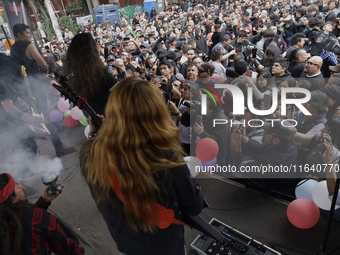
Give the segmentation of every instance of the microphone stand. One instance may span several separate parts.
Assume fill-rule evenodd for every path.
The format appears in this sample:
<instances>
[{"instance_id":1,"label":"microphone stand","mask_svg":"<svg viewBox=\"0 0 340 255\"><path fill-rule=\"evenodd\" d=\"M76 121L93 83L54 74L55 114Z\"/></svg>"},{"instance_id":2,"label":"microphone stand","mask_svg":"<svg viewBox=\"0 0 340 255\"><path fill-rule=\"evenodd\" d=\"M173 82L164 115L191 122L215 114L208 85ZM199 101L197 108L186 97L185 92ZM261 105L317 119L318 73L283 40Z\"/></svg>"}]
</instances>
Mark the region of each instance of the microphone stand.
<instances>
[{"instance_id":1,"label":"microphone stand","mask_svg":"<svg viewBox=\"0 0 340 255\"><path fill-rule=\"evenodd\" d=\"M340 179L338 178L337 178L334 191L333 196L329 218L325 234L323 243L324 244L320 245L319 249L316 253L316 255L327 255L332 253L340 249L340 246L330 251L327 251L328 240L329 238L330 233L333 220L334 212L337 199L339 190ZM339 159L338 164L340 164L340 160Z\"/></svg>"}]
</instances>

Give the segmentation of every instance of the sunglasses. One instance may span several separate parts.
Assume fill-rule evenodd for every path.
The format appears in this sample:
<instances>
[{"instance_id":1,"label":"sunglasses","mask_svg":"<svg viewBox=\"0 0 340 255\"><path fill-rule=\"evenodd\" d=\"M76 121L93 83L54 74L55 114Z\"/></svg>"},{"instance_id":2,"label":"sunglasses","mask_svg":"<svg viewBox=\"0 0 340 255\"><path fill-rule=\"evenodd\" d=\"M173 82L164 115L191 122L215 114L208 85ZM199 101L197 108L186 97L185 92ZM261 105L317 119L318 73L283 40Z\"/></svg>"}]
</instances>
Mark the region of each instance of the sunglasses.
<instances>
[{"instance_id":1,"label":"sunglasses","mask_svg":"<svg viewBox=\"0 0 340 255\"><path fill-rule=\"evenodd\" d=\"M320 66L317 64L313 63L309 61L307 61L306 64L308 66L313 66L311 65Z\"/></svg>"},{"instance_id":2,"label":"sunglasses","mask_svg":"<svg viewBox=\"0 0 340 255\"><path fill-rule=\"evenodd\" d=\"M199 70L199 73L203 73L208 71Z\"/></svg>"}]
</instances>

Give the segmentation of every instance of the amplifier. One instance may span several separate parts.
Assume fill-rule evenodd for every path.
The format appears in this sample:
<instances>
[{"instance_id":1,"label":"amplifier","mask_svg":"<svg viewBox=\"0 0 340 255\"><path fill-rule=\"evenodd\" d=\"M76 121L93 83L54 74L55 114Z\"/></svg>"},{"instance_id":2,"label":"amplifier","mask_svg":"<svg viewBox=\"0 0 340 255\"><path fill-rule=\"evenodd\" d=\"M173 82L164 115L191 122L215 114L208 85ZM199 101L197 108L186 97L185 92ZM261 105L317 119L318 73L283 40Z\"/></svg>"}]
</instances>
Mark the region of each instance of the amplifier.
<instances>
[{"instance_id":1,"label":"amplifier","mask_svg":"<svg viewBox=\"0 0 340 255\"><path fill-rule=\"evenodd\" d=\"M190 245L193 250L200 255L281 255L281 253L244 234L241 232L214 218L209 223L224 235L224 242L220 243L216 241L212 238L202 233L196 237L196 238Z\"/></svg>"}]
</instances>

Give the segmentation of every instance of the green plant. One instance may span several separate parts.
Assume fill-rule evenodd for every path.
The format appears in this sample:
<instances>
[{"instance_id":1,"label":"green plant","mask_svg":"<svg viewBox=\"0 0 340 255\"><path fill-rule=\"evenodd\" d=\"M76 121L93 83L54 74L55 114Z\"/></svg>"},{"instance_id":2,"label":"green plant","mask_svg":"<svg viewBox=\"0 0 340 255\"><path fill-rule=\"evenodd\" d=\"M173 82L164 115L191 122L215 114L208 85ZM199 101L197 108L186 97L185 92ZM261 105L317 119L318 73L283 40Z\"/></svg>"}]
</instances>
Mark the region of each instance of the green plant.
<instances>
[{"instance_id":1,"label":"green plant","mask_svg":"<svg viewBox=\"0 0 340 255\"><path fill-rule=\"evenodd\" d=\"M47 39L50 40L52 32L53 33L55 33L52 23L50 19L42 21L43 28L45 33L46 33Z\"/></svg>"},{"instance_id":2,"label":"green plant","mask_svg":"<svg viewBox=\"0 0 340 255\"><path fill-rule=\"evenodd\" d=\"M76 34L78 29L80 29L80 27L77 23L75 18L70 16L64 16L60 18L58 18L58 24L64 28L68 28L75 36Z\"/></svg>"},{"instance_id":3,"label":"green plant","mask_svg":"<svg viewBox=\"0 0 340 255\"><path fill-rule=\"evenodd\" d=\"M84 7L84 5L83 1L79 1L79 2L76 0L72 2L69 2L65 7L65 9L66 13L71 13L76 12L83 11Z\"/></svg>"},{"instance_id":4,"label":"green plant","mask_svg":"<svg viewBox=\"0 0 340 255\"><path fill-rule=\"evenodd\" d=\"M74 17L70 16L64 16L57 19L58 20L58 24L64 28L68 28L69 30L73 32L74 35L76 35L78 29L80 29L80 27L77 23ZM44 30L47 36L47 39L50 40L51 38L51 34L55 32L50 19L49 20L43 21L42 24L44 28Z\"/></svg>"}]
</instances>

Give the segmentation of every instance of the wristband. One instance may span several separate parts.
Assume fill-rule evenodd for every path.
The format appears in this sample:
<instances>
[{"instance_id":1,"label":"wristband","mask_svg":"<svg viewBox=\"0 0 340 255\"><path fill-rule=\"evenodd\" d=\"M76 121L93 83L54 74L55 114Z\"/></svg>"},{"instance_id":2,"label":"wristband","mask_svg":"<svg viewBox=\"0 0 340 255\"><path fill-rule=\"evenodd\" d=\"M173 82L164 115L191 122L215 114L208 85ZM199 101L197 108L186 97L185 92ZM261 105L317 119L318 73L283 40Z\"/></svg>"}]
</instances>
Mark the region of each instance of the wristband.
<instances>
[{"instance_id":1,"label":"wristband","mask_svg":"<svg viewBox=\"0 0 340 255\"><path fill-rule=\"evenodd\" d=\"M88 141L91 137L92 138L96 137L97 133L98 132L92 131L88 133Z\"/></svg>"},{"instance_id":2,"label":"wristband","mask_svg":"<svg viewBox=\"0 0 340 255\"><path fill-rule=\"evenodd\" d=\"M177 116L181 113L179 112L175 114L172 115Z\"/></svg>"}]
</instances>

